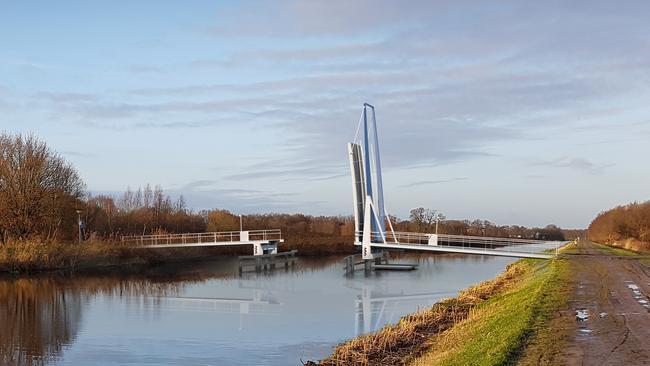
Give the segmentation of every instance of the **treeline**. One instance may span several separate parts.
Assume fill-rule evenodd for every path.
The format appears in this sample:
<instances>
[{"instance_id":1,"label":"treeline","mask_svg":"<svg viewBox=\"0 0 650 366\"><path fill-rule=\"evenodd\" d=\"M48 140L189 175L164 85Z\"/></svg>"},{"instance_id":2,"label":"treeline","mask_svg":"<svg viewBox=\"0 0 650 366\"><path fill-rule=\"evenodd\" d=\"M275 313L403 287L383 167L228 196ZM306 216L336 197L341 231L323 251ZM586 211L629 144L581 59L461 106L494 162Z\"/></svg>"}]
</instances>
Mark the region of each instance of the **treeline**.
<instances>
[{"instance_id":1,"label":"treeline","mask_svg":"<svg viewBox=\"0 0 650 366\"><path fill-rule=\"evenodd\" d=\"M196 232L205 231L206 223L204 216L197 214L186 208L182 195L176 201L162 191L160 185L153 188L148 184L144 187L133 190L129 189L118 199L105 195L87 197L84 203L85 207L82 214L83 234L85 238L117 239L124 235L141 235L161 233Z\"/></svg>"},{"instance_id":2,"label":"treeline","mask_svg":"<svg viewBox=\"0 0 650 366\"><path fill-rule=\"evenodd\" d=\"M530 228L522 226L512 225L498 225L487 220L476 219L472 221L468 220L446 220L445 215L435 210L420 207L410 211L410 215L408 220L401 220L395 217L390 217L397 231L423 232L430 233L436 232L436 224L438 227L437 233L443 234L497 237L548 240L561 240L572 239L576 237L580 234L581 230L565 230L555 225L551 224L541 228L534 227Z\"/></svg>"},{"instance_id":3,"label":"treeline","mask_svg":"<svg viewBox=\"0 0 650 366\"><path fill-rule=\"evenodd\" d=\"M162 233L238 231L240 227L240 216L229 211L220 209L192 212L184 207L182 196L176 201L172 201L158 186L153 190L147 187L143 190L127 191L122 198L115 203L111 197L101 196L89 200L90 213L87 229L89 235L105 238L118 237L122 235L137 235ZM304 241L321 238L347 238L351 240L354 235L354 219L350 216L315 216L300 214L269 213L245 215L241 217L243 230L282 229L284 237ZM554 225L549 225L543 228L530 228L522 226L500 226L486 220L446 220L438 222L438 233L445 234L500 237L552 240L564 240L566 235L564 230ZM409 219L404 220L391 216L391 221L396 231L403 231L432 233L436 231L436 221L423 221L412 214ZM151 193L155 200L144 199ZM126 206L127 197L131 199L131 204ZM146 202L157 202L150 205ZM419 208L412 211L423 210Z\"/></svg>"},{"instance_id":4,"label":"treeline","mask_svg":"<svg viewBox=\"0 0 650 366\"><path fill-rule=\"evenodd\" d=\"M632 203L627 205L619 206L607 211L601 213L593 220L588 229L588 236L590 240L602 243L611 244L621 243L625 241L636 241L648 244L635 246L640 247L650 248L650 201L642 203ZM634 246L632 242L630 245Z\"/></svg>"}]
</instances>

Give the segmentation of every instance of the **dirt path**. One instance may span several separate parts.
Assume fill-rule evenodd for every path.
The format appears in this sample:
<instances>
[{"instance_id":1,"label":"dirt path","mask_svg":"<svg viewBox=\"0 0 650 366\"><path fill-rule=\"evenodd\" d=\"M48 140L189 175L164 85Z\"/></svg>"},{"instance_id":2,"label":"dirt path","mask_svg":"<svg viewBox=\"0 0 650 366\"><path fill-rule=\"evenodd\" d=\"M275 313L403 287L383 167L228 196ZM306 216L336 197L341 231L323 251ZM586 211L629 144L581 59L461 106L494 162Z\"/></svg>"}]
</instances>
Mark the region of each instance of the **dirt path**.
<instances>
[{"instance_id":1,"label":"dirt path","mask_svg":"<svg viewBox=\"0 0 650 366\"><path fill-rule=\"evenodd\" d=\"M568 304L577 313L575 317L564 317L569 321L574 322L573 334L568 346L561 354L562 364L571 365L650 365L650 268L633 257L621 257L603 252L593 243L586 241L580 241L570 259L575 289Z\"/></svg>"}]
</instances>

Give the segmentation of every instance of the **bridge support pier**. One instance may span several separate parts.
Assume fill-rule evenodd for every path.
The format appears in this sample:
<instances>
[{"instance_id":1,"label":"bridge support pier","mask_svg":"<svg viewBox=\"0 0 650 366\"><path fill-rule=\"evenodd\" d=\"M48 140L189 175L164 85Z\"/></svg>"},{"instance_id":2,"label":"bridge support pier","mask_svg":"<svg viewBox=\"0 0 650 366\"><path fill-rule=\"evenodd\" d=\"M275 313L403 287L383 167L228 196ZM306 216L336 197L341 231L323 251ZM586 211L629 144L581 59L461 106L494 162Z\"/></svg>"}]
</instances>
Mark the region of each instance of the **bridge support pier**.
<instances>
[{"instance_id":1,"label":"bridge support pier","mask_svg":"<svg viewBox=\"0 0 650 366\"><path fill-rule=\"evenodd\" d=\"M275 270L278 266L278 261L283 261L285 269L294 268L296 259L297 250L291 250L293 251L258 255L240 256L238 268L240 274L244 272L245 267L254 267L255 271L258 272L270 270Z\"/></svg>"},{"instance_id":2,"label":"bridge support pier","mask_svg":"<svg viewBox=\"0 0 650 366\"><path fill-rule=\"evenodd\" d=\"M389 262L389 251L383 250L380 255L375 257L374 261L376 262L374 263L378 265L383 264L388 264Z\"/></svg>"}]
</instances>

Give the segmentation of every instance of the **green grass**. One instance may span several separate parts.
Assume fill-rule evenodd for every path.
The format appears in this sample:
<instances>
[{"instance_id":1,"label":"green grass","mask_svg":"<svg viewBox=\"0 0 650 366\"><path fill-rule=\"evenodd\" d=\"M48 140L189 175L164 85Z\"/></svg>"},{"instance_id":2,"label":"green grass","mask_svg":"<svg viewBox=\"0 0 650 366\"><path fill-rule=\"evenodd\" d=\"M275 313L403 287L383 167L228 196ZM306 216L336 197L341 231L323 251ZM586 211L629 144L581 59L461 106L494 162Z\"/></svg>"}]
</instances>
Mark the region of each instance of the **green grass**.
<instances>
[{"instance_id":1,"label":"green grass","mask_svg":"<svg viewBox=\"0 0 650 366\"><path fill-rule=\"evenodd\" d=\"M640 253L630 250L601 244L595 243L593 244L596 244L599 249L600 250L608 254L609 254L617 256L638 256L641 254Z\"/></svg>"},{"instance_id":2,"label":"green grass","mask_svg":"<svg viewBox=\"0 0 650 366\"><path fill-rule=\"evenodd\" d=\"M474 309L469 317L437 337L428 352L413 362L412 365L500 365L513 364L520 360L533 359L540 359L539 355L527 355L526 346L532 344L544 344L549 332L547 325L553 317L553 313L566 298L566 279L568 275L568 265L566 261L558 259L551 261L522 260L516 264L525 268L525 272L514 287L498 295L491 298ZM544 352L545 347L534 347L535 352Z\"/></svg>"}]
</instances>

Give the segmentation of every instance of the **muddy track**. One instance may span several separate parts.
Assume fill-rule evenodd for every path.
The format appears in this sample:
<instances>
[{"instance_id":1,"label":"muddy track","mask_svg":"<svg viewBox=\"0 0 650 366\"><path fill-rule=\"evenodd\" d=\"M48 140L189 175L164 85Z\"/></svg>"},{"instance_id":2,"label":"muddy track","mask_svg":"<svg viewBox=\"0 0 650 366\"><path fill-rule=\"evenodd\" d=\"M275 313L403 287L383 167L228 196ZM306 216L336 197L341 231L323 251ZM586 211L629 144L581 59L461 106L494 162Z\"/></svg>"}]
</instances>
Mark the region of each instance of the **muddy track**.
<instances>
[{"instance_id":1,"label":"muddy track","mask_svg":"<svg viewBox=\"0 0 650 366\"><path fill-rule=\"evenodd\" d=\"M568 346L562 353L562 363L568 365L650 365L650 276L648 267L638 260L605 254L595 245L587 241L579 241L576 255L570 257L573 278L575 289L570 299L569 304L573 311L580 311L585 319L575 318L569 321L574 322L573 336Z\"/></svg>"}]
</instances>

